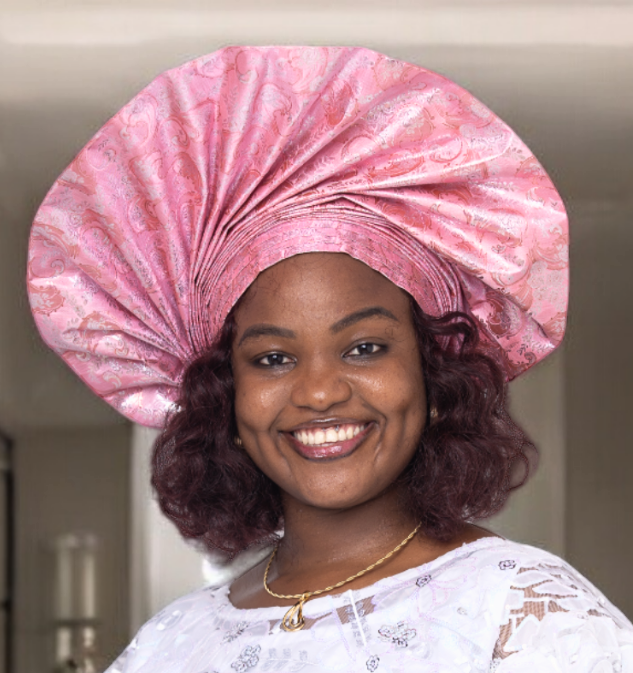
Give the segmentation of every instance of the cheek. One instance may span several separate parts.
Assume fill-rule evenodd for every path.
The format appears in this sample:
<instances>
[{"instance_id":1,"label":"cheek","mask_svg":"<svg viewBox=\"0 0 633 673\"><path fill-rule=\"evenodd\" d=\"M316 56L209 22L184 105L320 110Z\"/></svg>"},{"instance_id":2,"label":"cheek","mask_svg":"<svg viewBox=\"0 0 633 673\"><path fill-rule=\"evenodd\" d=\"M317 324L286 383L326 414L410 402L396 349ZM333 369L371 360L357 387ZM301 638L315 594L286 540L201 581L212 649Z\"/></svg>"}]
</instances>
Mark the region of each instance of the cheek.
<instances>
[{"instance_id":1,"label":"cheek","mask_svg":"<svg viewBox=\"0 0 633 673\"><path fill-rule=\"evenodd\" d=\"M417 446L419 438L423 431L426 417L426 399L424 383L422 377L411 376L411 372L404 373L397 386L392 392L392 414L401 421L402 438L412 442L412 448Z\"/></svg>"},{"instance_id":2,"label":"cheek","mask_svg":"<svg viewBox=\"0 0 633 673\"><path fill-rule=\"evenodd\" d=\"M244 426L255 432L266 429L276 417L279 409L283 403L284 394L280 386L264 384L253 377L246 375L238 370L234 375L235 391L235 414L238 425Z\"/></svg>"},{"instance_id":3,"label":"cheek","mask_svg":"<svg viewBox=\"0 0 633 673\"><path fill-rule=\"evenodd\" d=\"M402 371L397 383L390 389L390 406L392 423L387 425L388 430L385 438L388 445L395 443L398 447L399 459L393 467L398 472L405 468L412 458L419 444L420 439L425 427L427 414L426 405L426 396L424 380L420 369L418 374L414 368L409 368Z\"/></svg>"},{"instance_id":4,"label":"cheek","mask_svg":"<svg viewBox=\"0 0 633 673\"><path fill-rule=\"evenodd\" d=\"M385 472L390 472L390 480L396 479L411 461L419 445L420 438L424 430L427 416L426 407L426 395L424 381L421 371L417 374L414 368L409 367L402 370L397 380L389 387L385 385L384 392L387 397L387 401L389 412L383 446L390 449L381 456L381 461L386 459L390 463L388 467L384 466Z\"/></svg>"},{"instance_id":5,"label":"cheek","mask_svg":"<svg viewBox=\"0 0 633 673\"><path fill-rule=\"evenodd\" d=\"M368 399L372 399L377 409L382 409L386 416L406 418L413 422L418 418L426 418L426 395L423 375L420 367L415 366L409 360L392 367L376 376L366 377L363 383Z\"/></svg>"}]
</instances>

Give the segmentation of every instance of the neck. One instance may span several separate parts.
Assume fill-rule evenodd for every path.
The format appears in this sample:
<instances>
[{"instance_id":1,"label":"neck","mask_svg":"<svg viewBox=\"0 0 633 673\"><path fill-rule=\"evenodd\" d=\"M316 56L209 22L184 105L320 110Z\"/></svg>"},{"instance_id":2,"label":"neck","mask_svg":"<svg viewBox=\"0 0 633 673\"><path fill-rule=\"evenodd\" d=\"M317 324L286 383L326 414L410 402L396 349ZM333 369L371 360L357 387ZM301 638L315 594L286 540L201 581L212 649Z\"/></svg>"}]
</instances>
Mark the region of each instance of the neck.
<instances>
[{"instance_id":1,"label":"neck","mask_svg":"<svg viewBox=\"0 0 633 673\"><path fill-rule=\"evenodd\" d=\"M346 510L330 510L313 507L300 503L287 495L284 500L285 533L277 554L279 574L283 574L287 569L292 568L293 572L308 572L312 569L353 563L360 566L374 562L397 545L413 531L418 522L405 512L397 493L394 489L370 501Z\"/></svg>"}]
</instances>

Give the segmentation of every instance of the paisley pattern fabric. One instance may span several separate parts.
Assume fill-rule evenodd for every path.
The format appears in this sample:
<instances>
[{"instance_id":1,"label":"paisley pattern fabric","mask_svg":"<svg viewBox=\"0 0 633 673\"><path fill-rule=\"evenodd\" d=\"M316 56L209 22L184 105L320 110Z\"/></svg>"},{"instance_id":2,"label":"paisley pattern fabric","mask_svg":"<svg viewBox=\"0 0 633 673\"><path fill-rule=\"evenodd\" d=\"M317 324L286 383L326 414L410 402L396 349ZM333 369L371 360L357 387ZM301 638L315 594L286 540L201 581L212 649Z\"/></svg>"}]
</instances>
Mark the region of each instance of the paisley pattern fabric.
<instances>
[{"instance_id":1,"label":"paisley pattern fabric","mask_svg":"<svg viewBox=\"0 0 633 673\"><path fill-rule=\"evenodd\" d=\"M314 251L345 252L369 265L412 294L426 312L436 316L451 310L469 310L479 321L483 341L512 378L547 355L562 340L567 304L567 218L560 198L542 167L513 131L468 92L434 72L360 48L231 47L162 74L101 129L55 183L37 213L31 235L28 266L28 291L36 323L44 339L96 393L136 423L159 427L176 398L183 369L195 354L209 347L232 306L262 270L292 255Z\"/></svg>"},{"instance_id":2,"label":"paisley pattern fabric","mask_svg":"<svg viewBox=\"0 0 633 673\"><path fill-rule=\"evenodd\" d=\"M372 673L633 673L633 625L594 587L561 559L541 550L497 538L485 538L459 548L430 563L382 580L361 590L314 599L305 605L306 628L293 634L279 629L286 608L234 609L228 598L228 587L209 588L180 599L149 621L107 673L231 673L248 671Z\"/></svg>"}]
</instances>

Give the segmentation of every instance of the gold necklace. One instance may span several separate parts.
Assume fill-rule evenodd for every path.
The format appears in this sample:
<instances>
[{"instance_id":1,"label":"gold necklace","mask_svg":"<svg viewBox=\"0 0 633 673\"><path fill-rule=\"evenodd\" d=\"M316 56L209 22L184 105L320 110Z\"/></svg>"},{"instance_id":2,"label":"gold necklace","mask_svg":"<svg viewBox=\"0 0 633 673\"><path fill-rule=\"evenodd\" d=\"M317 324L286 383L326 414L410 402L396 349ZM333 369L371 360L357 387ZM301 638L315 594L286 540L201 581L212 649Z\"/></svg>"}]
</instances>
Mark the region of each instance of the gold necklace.
<instances>
[{"instance_id":1,"label":"gold necklace","mask_svg":"<svg viewBox=\"0 0 633 673\"><path fill-rule=\"evenodd\" d=\"M364 575L386 561L390 558L411 541L420 528L421 524L418 524L414 530L399 544L391 551L380 559L363 570L351 576L344 580L320 590L308 591L298 594L287 595L274 593L268 586L268 575L272 562L275 557L278 547L274 548L265 570L263 584L267 593L274 597L282 599L298 599L297 603L290 608L285 615L282 623L282 627L285 631L292 632L301 630L305 626L305 621L303 615L303 606L305 602L315 596L331 591L344 585Z\"/></svg>"}]
</instances>

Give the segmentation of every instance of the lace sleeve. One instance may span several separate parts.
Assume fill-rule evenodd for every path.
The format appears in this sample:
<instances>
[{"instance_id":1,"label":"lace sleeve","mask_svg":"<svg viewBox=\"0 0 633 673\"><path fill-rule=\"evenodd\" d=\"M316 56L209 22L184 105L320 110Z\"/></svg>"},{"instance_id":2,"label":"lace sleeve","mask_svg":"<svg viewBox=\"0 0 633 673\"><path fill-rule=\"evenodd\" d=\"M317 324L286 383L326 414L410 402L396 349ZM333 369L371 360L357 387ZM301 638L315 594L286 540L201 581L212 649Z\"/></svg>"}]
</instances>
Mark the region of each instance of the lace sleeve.
<instances>
[{"instance_id":1,"label":"lace sleeve","mask_svg":"<svg viewBox=\"0 0 633 673\"><path fill-rule=\"evenodd\" d=\"M510 589L506 603L504 619L494 651L491 670L497 673L566 673L633 673L633 627L623 614L616 608L590 583L566 564L540 563L520 568Z\"/></svg>"}]
</instances>

